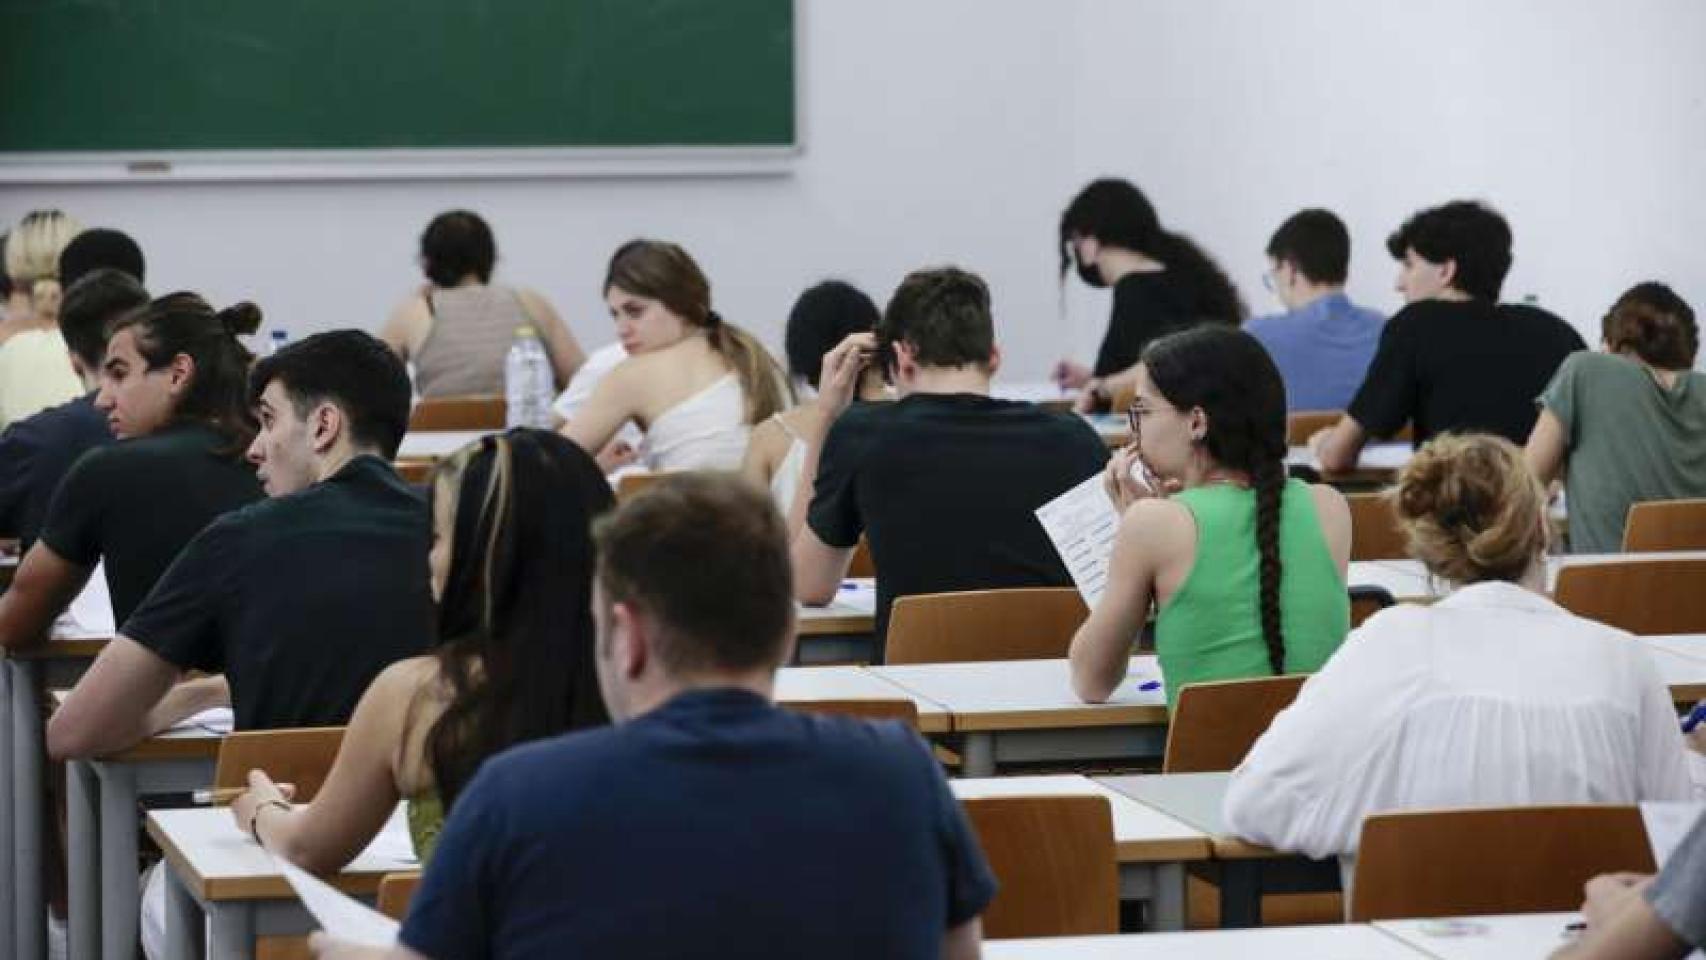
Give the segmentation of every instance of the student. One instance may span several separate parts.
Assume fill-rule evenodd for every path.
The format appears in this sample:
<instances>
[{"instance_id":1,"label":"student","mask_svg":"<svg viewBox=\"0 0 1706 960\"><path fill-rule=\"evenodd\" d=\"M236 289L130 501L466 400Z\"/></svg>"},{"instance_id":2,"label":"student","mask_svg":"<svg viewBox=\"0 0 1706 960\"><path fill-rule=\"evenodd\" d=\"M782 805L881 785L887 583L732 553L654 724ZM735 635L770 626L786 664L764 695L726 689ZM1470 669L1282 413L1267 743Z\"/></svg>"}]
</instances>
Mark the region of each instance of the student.
<instances>
[{"instance_id":1,"label":"student","mask_svg":"<svg viewBox=\"0 0 1706 960\"><path fill-rule=\"evenodd\" d=\"M383 668L424 650L433 626L427 565L430 531L425 506L390 466L409 416L409 382L403 365L382 342L361 331L344 330L311 336L256 363L248 391L261 426L248 452L271 498L220 518L188 545L139 608L127 618L48 725L48 749L59 759L97 756L130 746L168 724L223 700L232 704L237 730L344 725L362 693ZM226 685L192 683L173 690L173 682L188 669L223 675Z\"/></svg>"},{"instance_id":2,"label":"student","mask_svg":"<svg viewBox=\"0 0 1706 960\"><path fill-rule=\"evenodd\" d=\"M598 568L593 594L599 682L616 725L522 746L486 762L454 807L406 919L393 957L570 956L582 958L700 956L851 958L977 957L981 914L995 887L979 846L927 746L903 725L792 713L772 704L775 671L792 644L794 616L783 522L766 497L735 477L697 474L669 479L621 506L596 532ZM339 946L318 935L313 943L323 955Z\"/></svg>"},{"instance_id":3,"label":"student","mask_svg":"<svg viewBox=\"0 0 1706 960\"><path fill-rule=\"evenodd\" d=\"M83 396L10 425L0 436L0 537L17 537L26 552L40 534L54 490L79 457L88 450L114 442L105 414L95 405L102 356L106 353L106 327L125 312L145 306L150 298L136 280L117 270L97 270L68 289L57 322L69 349L72 364L87 391Z\"/></svg>"},{"instance_id":4,"label":"student","mask_svg":"<svg viewBox=\"0 0 1706 960\"><path fill-rule=\"evenodd\" d=\"M866 294L846 282L832 280L820 283L803 292L790 312L784 338L789 368L797 390L805 385L814 395L819 387L823 357L852 333L872 332L881 318L878 309ZM822 433L822 428L809 426L827 415L815 400L774 415L754 428L741 470L757 487L770 490L779 510L788 518L790 535L804 522L803 512L793 511L808 443L802 437L809 432ZM856 400L884 400L888 393L875 366L865 368L858 385Z\"/></svg>"},{"instance_id":5,"label":"student","mask_svg":"<svg viewBox=\"0 0 1706 960\"><path fill-rule=\"evenodd\" d=\"M1253 319L1245 328L1268 350L1285 383L1288 411L1343 411L1363 380L1385 321L1380 314L1353 304L1344 292L1350 257L1350 239L1344 224L1333 212L1323 209L1306 209L1291 216L1275 232L1267 245L1269 268L1263 279L1287 312Z\"/></svg>"},{"instance_id":6,"label":"student","mask_svg":"<svg viewBox=\"0 0 1706 960\"><path fill-rule=\"evenodd\" d=\"M1656 877L1625 873L1600 875L1585 883L1585 901L1580 909L1588 926L1580 939L1553 954L1554 960L1679 960L1693 949L1706 948L1706 892L1701 889L1702 878L1706 876L1706 817L1698 819Z\"/></svg>"},{"instance_id":7,"label":"student","mask_svg":"<svg viewBox=\"0 0 1706 960\"><path fill-rule=\"evenodd\" d=\"M1390 607L1366 621L1278 717L1233 774L1223 807L1227 826L1241 838L1316 858L1355 855L1363 818L1370 813L1425 808L1688 800L1692 796L1689 767L1669 690L1645 651L1624 632L1569 614L1545 595L1545 495L1511 442L1487 435L1445 435L1424 446L1401 472L1392 501L1414 557L1457 590L1436 604Z\"/></svg>"},{"instance_id":8,"label":"student","mask_svg":"<svg viewBox=\"0 0 1706 960\"><path fill-rule=\"evenodd\" d=\"M9 331L0 342L0 427L77 397L82 386L66 358L66 346L56 327L62 291L58 278L60 253L82 227L57 209L29 213L10 234L6 245L5 269L14 291L25 296L13 298L17 311L8 310Z\"/></svg>"},{"instance_id":9,"label":"student","mask_svg":"<svg viewBox=\"0 0 1706 960\"><path fill-rule=\"evenodd\" d=\"M954 267L909 273L894 293L875 335L852 334L823 360L818 404L825 417L801 431L808 446L801 475L816 478L798 494L810 500L806 523L793 538L793 566L798 599L815 605L834 598L862 533L867 537L878 576L875 633L879 663L892 600L912 594L1009 587L1070 586L1071 580L1033 511L1100 470L1108 457L1102 441L1080 417L988 397L990 381L1000 364L986 284L978 277ZM862 373L878 352L900 399L894 403L849 405Z\"/></svg>"},{"instance_id":10,"label":"student","mask_svg":"<svg viewBox=\"0 0 1706 960\"><path fill-rule=\"evenodd\" d=\"M1082 409L1103 406L1134 383L1134 369L1146 345L1158 336L1209 320L1231 324L1241 323L1246 310L1234 286L1214 260L1188 237L1164 229L1151 203L1132 183L1117 179L1100 179L1085 187L1063 213L1059 229L1061 277L1072 266L1087 286L1113 288L1112 315L1093 368L1065 359L1057 365L1053 378L1063 387L1083 388Z\"/></svg>"},{"instance_id":11,"label":"student","mask_svg":"<svg viewBox=\"0 0 1706 960\"><path fill-rule=\"evenodd\" d=\"M1069 647L1074 689L1086 701L1103 702L1127 676L1132 647L1154 607L1156 647L1171 709L1181 688L1189 683L1310 672L1326 661L1348 631L1349 605L1345 582L1351 533L1348 507L1338 491L1285 477L1286 435L1283 386L1267 352L1246 332L1219 326L1207 326L1158 339L1148 347L1138 368L1137 397L1131 415L1135 445L1116 454L1109 463L1105 485L1122 518L1109 564L1107 590Z\"/></svg>"},{"instance_id":12,"label":"student","mask_svg":"<svg viewBox=\"0 0 1706 960\"><path fill-rule=\"evenodd\" d=\"M431 565L433 590L439 604L438 644L428 654L399 661L381 672L358 703L333 768L314 802L284 812L286 797L261 770L250 773L250 788L231 805L238 826L281 855L314 872L336 871L350 861L370 842L401 799L407 801L410 830L418 857L427 863L445 816L484 760L514 744L609 722L593 666L591 520L612 506L611 488L590 456L555 434L532 429L485 437L437 465L430 485L434 531Z\"/></svg>"},{"instance_id":13,"label":"student","mask_svg":"<svg viewBox=\"0 0 1706 960\"><path fill-rule=\"evenodd\" d=\"M1352 470L1369 437L1390 437L1410 423L1417 446L1441 432L1489 432L1523 444L1537 417L1534 402L1569 353L1586 348L1579 335L1560 318L1534 307L1497 304L1511 261L1511 230L1501 214L1478 202L1456 201L1413 214L1387 241L1388 252L1401 263L1396 286L1407 304L1385 326L1373 361L1344 418L1310 440L1323 470Z\"/></svg>"},{"instance_id":14,"label":"student","mask_svg":"<svg viewBox=\"0 0 1706 960\"><path fill-rule=\"evenodd\" d=\"M1540 398L1541 410L1525 451L1529 463L1543 484L1549 485L1562 474L1568 495L1570 548L1577 552L1615 552L1621 549L1627 515L1634 504L1648 501L1706 497L1706 376L1693 369L1698 348L1698 330L1692 308L1664 284L1649 282L1636 285L1620 297L1601 322L1605 353L1580 352L1568 356Z\"/></svg>"},{"instance_id":15,"label":"student","mask_svg":"<svg viewBox=\"0 0 1706 960\"><path fill-rule=\"evenodd\" d=\"M262 497L261 486L241 454L255 431L244 401L244 383L251 355L235 338L257 328L261 312L247 302L217 312L196 294L176 292L119 317L111 327L95 404L120 442L88 452L67 473L52 498L40 536L21 562L11 586L0 598L0 645L14 649L44 641L55 618L69 606L99 561L103 563L116 623L128 618L182 548L215 517Z\"/></svg>"},{"instance_id":16,"label":"student","mask_svg":"<svg viewBox=\"0 0 1706 960\"><path fill-rule=\"evenodd\" d=\"M82 231L65 246L59 256L59 279L67 293L86 275L102 269L116 269L128 275L141 285L146 279L146 267L143 252L133 239L121 231L109 228L93 228Z\"/></svg>"},{"instance_id":17,"label":"student","mask_svg":"<svg viewBox=\"0 0 1706 960\"><path fill-rule=\"evenodd\" d=\"M490 282L497 257L494 237L487 223L473 211L453 210L434 217L420 237L419 261L428 283L394 310L381 336L403 359L414 363L416 386L421 397L504 394L504 362L519 328L529 325L537 332L552 364L557 389L564 387L586 358L569 329L547 300L534 291L494 285Z\"/></svg>"},{"instance_id":18,"label":"student","mask_svg":"<svg viewBox=\"0 0 1706 960\"><path fill-rule=\"evenodd\" d=\"M787 406L790 400L784 376L763 346L749 333L724 321L711 307L710 284L696 262L680 246L662 241L634 240L620 246L611 259L602 289L627 358L606 375L562 432L591 453L603 453L624 424L633 420L645 433L638 459L651 471L739 468L751 428Z\"/></svg>"}]
</instances>

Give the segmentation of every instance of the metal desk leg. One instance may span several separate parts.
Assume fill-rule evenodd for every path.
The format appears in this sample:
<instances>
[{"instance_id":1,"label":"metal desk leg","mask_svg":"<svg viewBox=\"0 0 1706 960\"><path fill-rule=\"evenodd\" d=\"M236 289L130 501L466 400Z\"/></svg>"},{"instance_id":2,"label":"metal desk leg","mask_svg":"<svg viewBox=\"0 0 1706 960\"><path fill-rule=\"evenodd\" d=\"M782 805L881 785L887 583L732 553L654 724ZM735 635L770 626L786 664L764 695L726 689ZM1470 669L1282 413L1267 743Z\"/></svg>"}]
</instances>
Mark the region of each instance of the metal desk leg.
<instances>
[{"instance_id":1,"label":"metal desk leg","mask_svg":"<svg viewBox=\"0 0 1706 960\"><path fill-rule=\"evenodd\" d=\"M165 926L167 954L174 960L201 960L205 954L205 927L202 910L193 896L169 864L163 864L161 869L166 871L166 907Z\"/></svg>"},{"instance_id":2,"label":"metal desk leg","mask_svg":"<svg viewBox=\"0 0 1706 960\"><path fill-rule=\"evenodd\" d=\"M100 852L101 956L125 959L133 954L139 933L138 815L135 770L126 764L95 763L93 768L98 776L100 795Z\"/></svg>"},{"instance_id":3,"label":"metal desk leg","mask_svg":"<svg viewBox=\"0 0 1706 960\"><path fill-rule=\"evenodd\" d=\"M995 750L995 738L993 732L974 732L965 734L963 742L962 763L962 777L985 777L992 776L996 773Z\"/></svg>"},{"instance_id":4,"label":"metal desk leg","mask_svg":"<svg viewBox=\"0 0 1706 960\"><path fill-rule=\"evenodd\" d=\"M1262 863L1258 860L1229 860L1221 862L1221 928L1250 928L1262 926Z\"/></svg>"},{"instance_id":5,"label":"metal desk leg","mask_svg":"<svg viewBox=\"0 0 1706 960\"><path fill-rule=\"evenodd\" d=\"M208 960L253 960L256 936L255 905L254 901L227 901L208 904L210 924Z\"/></svg>"},{"instance_id":6,"label":"metal desk leg","mask_svg":"<svg viewBox=\"0 0 1706 960\"><path fill-rule=\"evenodd\" d=\"M99 793L100 789L97 775L87 761L75 760L66 764L68 817L68 879L69 883L68 952L71 960L98 960L102 956L100 946Z\"/></svg>"},{"instance_id":7,"label":"metal desk leg","mask_svg":"<svg viewBox=\"0 0 1706 960\"><path fill-rule=\"evenodd\" d=\"M1155 865L1154 876L1154 889L1150 905L1150 928L1155 931L1182 931L1186 928L1187 874L1183 863L1164 863Z\"/></svg>"},{"instance_id":8,"label":"metal desk leg","mask_svg":"<svg viewBox=\"0 0 1706 960\"><path fill-rule=\"evenodd\" d=\"M0 877L4 877L9 885L15 883L15 837L14 832L16 779L12 762L13 750L12 738L9 732L0 732ZM0 901L0 951L9 956L15 955L17 947L13 908ZM0 715L8 726L12 722L10 668L0 663Z\"/></svg>"},{"instance_id":9,"label":"metal desk leg","mask_svg":"<svg viewBox=\"0 0 1706 960\"><path fill-rule=\"evenodd\" d=\"M6 662L11 690L12 760L14 823L14 917L17 960L39 960L46 955L46 905L43 893L43 835L46 824L43 812L43 745L40 708L35 693L39 662L9 658Z\"/></svg>"}]
</instances>

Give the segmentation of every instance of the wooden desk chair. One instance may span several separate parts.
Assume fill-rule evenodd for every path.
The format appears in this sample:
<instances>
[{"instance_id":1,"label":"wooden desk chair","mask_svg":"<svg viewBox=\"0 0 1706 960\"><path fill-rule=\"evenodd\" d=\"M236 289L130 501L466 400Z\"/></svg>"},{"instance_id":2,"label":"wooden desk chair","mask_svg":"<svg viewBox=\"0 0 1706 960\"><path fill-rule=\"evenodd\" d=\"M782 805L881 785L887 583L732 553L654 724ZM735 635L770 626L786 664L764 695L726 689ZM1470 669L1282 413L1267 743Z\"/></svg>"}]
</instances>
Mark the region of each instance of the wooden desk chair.
<instances>
[{"instance_id":1,"label":"wooden desk chair","mask_svg":"<svg viewBox=\"0 0 1706 960\"><path fill-rule=\"evenodd\" d=\"M916 595L899 598L893 604L888 625L886 663L899 664L1064 658L1073 634L1089 613L1075 588L1022 588Z\"/></svg>"},{"instance_id":2,"label":"wooden desk chair","mask_svg":"<svg viewBox=\"0 0 1706 960\"><path fill-rule=\"evenodd\" d=\"M615 495L618 503L626 502L673 473L669 471L656 472L643 471L624 473L618 480Z\"/></svg>"},{"instance_id":3,"label":"wooden desk chair","mask_svg":"<svg viewBox=\"0 0 1706 960\"><path fill-rule=\"evenodd\" d=\"M1655 866L1638 806L1547 806L1417 811L1371 815L1364 820L1351 902L1352 922L1415 918L1577 910L1581 902L1583 882L1597 874L1615 871L1654 872Z\"/></svg>"},{"instance_id":4,"label":"wooden desk chair","mask_svg":"<svg viewBox=\"0 0 1706 960\"><path fill-rule=\"evenodd\" d=\"M221 741L215 769L214 789L243 788L247 786L249 770L260 769L276 782L295 785L294 801L301 802L312 800L329 772L344 735L344 727L332 727L233 732Z\"/></svg>"},{"instance_id":5,"label":"wooden desk chair","mask_svg":"<svg viewBox=\"0 0 1706 960\"><path fill-rule=\"evenodd\" d=\"M501 396L454 396L421 399L412 411L408 429L412 431L446 431L503 430L506 425L506 400Z\"/></svg>"},{"instance_id":6,"label":"wooden desk chair","mask_svg":"<svg viewBox=\"0 0 1706 960\"><path fill-rule=\"evenodd\" d=\"M989 939L1023 937L1106 934L1118 932L1119 886L1111 811L1105 796L1020 796L964 799L963 805L1001 888L983 915L983 935Z\"/></svg>"},{"instance_id":7,"label":"wooden desk chair","mask_svg":"<svg viewBox=\"0 0 1706 960\"><path fill-rule=\"evenodd\" d=\"M1406 539L1400 527L1392 503L1381 493L1351 493L1345 495L1353 526L1350 558L1354 561L1404 559L1408 557Z\"/></svg>"},{"instance_id":8,"label":"wooden desk chair","mask_svg":"<svg viewBox=\"0 0 1706 960\"><path fill-rule=\"evenodd\" d=\"M1350 625L1353 630L1380 610L1395 605L1396 601L1390 592L1382 587L1370 585L1359 585L1348 588L1350 607Z\"/></svg>"},{"instance_id":9,"label":"wooden desk chair","mask_svg":"<svg viewBox=\"0 0 1706 960\"><path fill-rule=\"evenodd\" d=\"M385 874L380 882L376 899L376 908L383 914L400 922L404 919L411 901L421 882L422 872L418 870Z\"/></svg>"},{"instance_id":10,"label":"wooden desk chair","mask_svg":"<svg viewBox=\"0 0 1706 960\"><path fill-rule=\"evenodd\" d=\"M876 571L867 540L864 536L861 536L849 565L847 576L853 578L872 578L876 577Z\"/></svg>"},{"instance_id":11,"label":"wooden desk chair","mask_svg":"<svg viewBox=\"0 0 1706 960\"><path fill-rule=\"evenodd\" d=\"M1571 612L1640 635L1706 632L1706 560L1634 560L1570 566L1559 571L1554 594L1556 602Z\"/></svg>"},{"instance_id":12,"label":"wooden desk chair","mask_svg":"<svg viewBox=\"0 0 1706 960\"><path fill-rule=\"evenodd\" d=\"M849 716L869 720L900 720L916 730L918 726L918 712L916 702L904 699L848 699L842 700L785 701L781 706L794 711L805 713Z\"/></svg>"},{"instance_id":13,"label":"wooden desk chair","mask_svg":"<svg viewBox=\"0 0 1706 960\"><path fill-rule=\"evenodd\" d=\"M1298 411L1287 414L1287 441L1290 446L1304 446L1316 432L1336 425L1343 415L1343 411L1333 410L1329 411Z\"/></svg>"},{"instance_id":14,"label":"wooden desk chair","mask_svg":"<svg viewBox=\"0 0 1706 960\"><path fill-rule=\"evenodd\" d=\"M1293 703L1307 675L1282 676L1190 684L1180 689L1168 731L1162 773L1180 773L1230 771L1236 767L1279 712Z\"/></svg>"},{"instance_id":15,"label":"wooden desk chair","mask_svg":"<svg viewBox=\"0 0 1706 960\"><path fill-rule=\"evenodd\" d=\"M1683 500L1655 501L1633 504L1628 513L1622 546L1623 552L1653 552L1706 549L1706 499L1687 499Z\"/></svg>"},{"instance_id":16,"label":"wooden desk chair","mask_svg":"<svg viewBox=\"0 0 1706 960\"><path fill-rule=\"evenodd\" d=\"M1136 397L1135 385L1123 388L1110 396L1110 412L1117 415L1124 416L1135 401Z\"/></svg>"},{"instance_id":17,"label":"wooden desk chair","mask_svg":"<svg viewBox=\"0 0 1706 960\"><path fill-rule=\"evenodd\" d=\"M404 482L414 485L425 485L429 480L434 466L433 462L426 460L411 459L395 461L394 466L399 476Z\"/></svg>"}]
</instances>

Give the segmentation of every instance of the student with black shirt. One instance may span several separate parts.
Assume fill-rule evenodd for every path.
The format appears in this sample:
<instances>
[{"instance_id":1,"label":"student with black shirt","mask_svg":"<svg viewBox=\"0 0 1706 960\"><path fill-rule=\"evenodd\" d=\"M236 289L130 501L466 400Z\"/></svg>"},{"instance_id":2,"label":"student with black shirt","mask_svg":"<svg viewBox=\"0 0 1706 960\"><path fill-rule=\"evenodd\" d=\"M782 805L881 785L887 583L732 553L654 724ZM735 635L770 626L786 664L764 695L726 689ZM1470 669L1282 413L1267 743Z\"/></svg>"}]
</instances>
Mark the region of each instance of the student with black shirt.
<instances>
[{"instance_id":1,"label":"student with black shirt","mask_svg":"<svg viewBox=\"0 0 1706 960\"><path fill-rule=\"evenodd\" d=\"M1415 213L1387 241L1388 250L1401 264L1396 286L1408 305L1388 321L1367 373L1344 418L1310 439L1323 470L1352 470L1369 437L1389 437L1410 423L1416 446L1443 432L1484 432L1502 436L1521 446L1526 441L1539 413L1535 402L1567 355L1587 347L1575 330L1561 319L1535 307L1497 304L1511 261L1512 232L1503 217L1488 206L1475 201L1455 201Z\"/></svg>"},{"instance_id":2,"label":"student with black shirt","mask_svg":"<svg viewBox=\"0 0 1706 960\"><path fill-rule=\"evenodd\" d=\"M1061 277L1071 266L1089 287L1113 287L1112 316L1093 368L1066 359L1057 364L1053 378L1063 387L1084 388L1079 407L1085 411L1106 406L1113 396L1136 387L1136 366L1146 345L1157 337L1210 320L1234 324L1241 322L1246 310L1229 278L1213 259L1188 237L1164 229L1153 206L1136 186L1121 179L1100 179L1085 187L1062 214L1059 231Z\"/></svg>"},{"instance_id":3,"label":"student with black shirt","mask_svg":"<svg viewBox=\"0 0 1706 960\"><path fill-rule=\"evenodd\" d=\"M9 425L0 436L0 537L17 537L26 552L38 536L53 495L61 480L84 452L115 441L107 425L107 416L95 404L101 362L106 350L107 326L122 314L148 304L148 294L132 276L116 269L96 270L68 288L58 318L59 329L69 348L72 365L88 392L81 397Z\"/></svg>"},{"instance_id":4,"label":"student with black shirt","mask_svg":"<svg viewBox=\"0 0 1706 960\"><path fill-rule=\"evenodd\" d=\"M217 312L195 293L175 293L120 317L111 328L95 402L119 442L87 453L70 469L54 494L39 538L18 567L12 586L0 598L0 646L18 648L44 641L54 620L80 592L98 562L103 562L116 622L127 619L181 549L215 517L263 496L252 467L243 461L243 451L255 432L243 392L251 355L235 337L255 331L261 312L248 302Z\"/></svg>"},{"instance_id":5,"label":"student with black shirt","mask_svg":"<svg viewBox=\"0 0 1706 960\"><path fill-rule=\"evenodd\" d=\"M990 381L1001 360L994 339L987 286L975 275L951 267L910 273L895 292L875 334L852 334L825 357L819 387L825 422L802 433L807 449L800 495L811 499L806 525L794 536L792 554L798 599L815 605L834 598L861 534L866 535L879 576L875 633L880 663L891 601L912 594L1009 587L1068 586L1071 580L1033 511L1104 467L1108 452L1098 435L1078 417L988 396ZM899 401L849 407L853 389L880 340Z\"/></svg>"},{"instance_id":6,"label":"student with black shirt","mask_svg":"<svg viewBox=\"0 0 1706 960\"><path fill-rule=\"evenodd\" d=\"M219 519L187 546L143 604L126 621L48 725L49 750L57 757L89 757L124 748L183 716L217 702L225 691L172 683L185 670L224 674L238 729L342 725L373 678L390 663L422 652L433 633L428 569L429 523L423 500L397 476L390 463L408 423L411 390L403 364L380 340L357 330L314 335L257 363L249 387L261 428L248 452L271 498Z\"/></svg>"}]
</instances>

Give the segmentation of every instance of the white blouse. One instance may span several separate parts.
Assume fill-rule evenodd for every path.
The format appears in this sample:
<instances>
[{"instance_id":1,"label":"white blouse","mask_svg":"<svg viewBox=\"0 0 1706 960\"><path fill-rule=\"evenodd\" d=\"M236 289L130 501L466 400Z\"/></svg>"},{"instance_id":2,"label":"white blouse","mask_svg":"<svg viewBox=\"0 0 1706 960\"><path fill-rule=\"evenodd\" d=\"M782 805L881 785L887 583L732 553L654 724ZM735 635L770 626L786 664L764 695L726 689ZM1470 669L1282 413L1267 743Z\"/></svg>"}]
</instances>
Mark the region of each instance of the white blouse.
<instances>
[{"instance_id":1,"label":"white blouse","mask_svg":"<svg viewBox=\"0 0 1706 960\"><path fill-rule=\"evenodd\" d=\"M1508 582L1469 585L1433 606L1403 605L1383 610L1354 632L1321 671L1306 682L1296 702L1276 718L1232 776L1223 810L1229 830L1251 841L1317 858L1354 854L1365 814L1415 808L1585 803L1626 804L1694 799L1688 759L1669 691L1644 649L1624 631L1574 616L1544 597Z\"/></svg>"}]
</instances>

